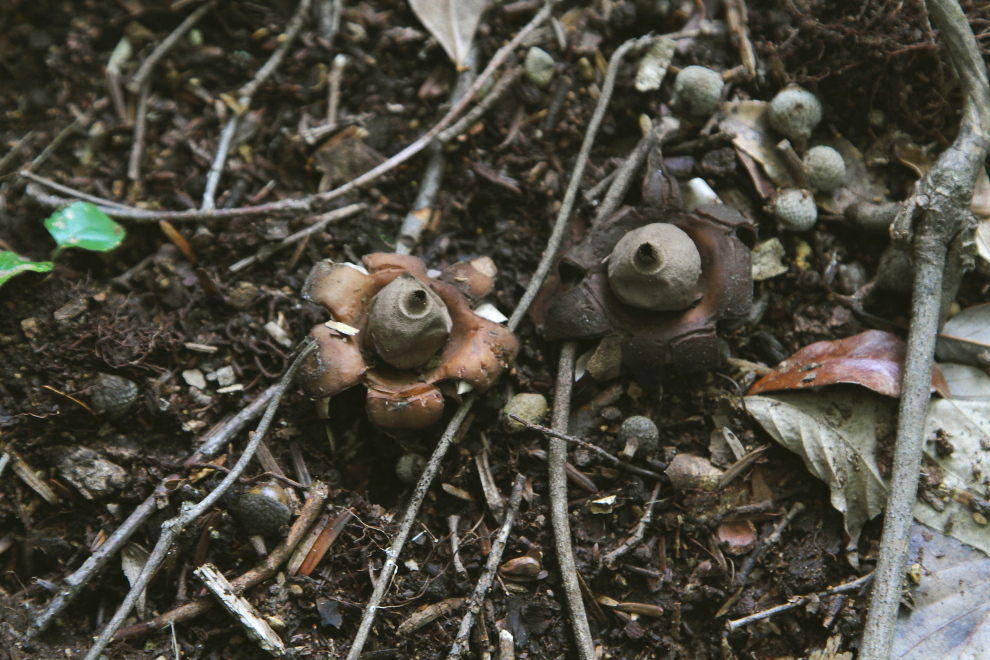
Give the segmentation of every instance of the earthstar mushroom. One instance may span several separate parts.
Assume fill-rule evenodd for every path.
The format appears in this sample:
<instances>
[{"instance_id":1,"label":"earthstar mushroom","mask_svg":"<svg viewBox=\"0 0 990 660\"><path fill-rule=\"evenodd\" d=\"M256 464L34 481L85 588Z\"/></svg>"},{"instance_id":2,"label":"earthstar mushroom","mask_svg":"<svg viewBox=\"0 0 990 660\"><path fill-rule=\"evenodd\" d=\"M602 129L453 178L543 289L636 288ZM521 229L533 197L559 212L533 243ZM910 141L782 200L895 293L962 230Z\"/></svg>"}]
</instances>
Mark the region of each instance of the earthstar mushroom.
<instances>
[{"instance_id":1,"label":"earthstar mushroom","mask_svg":"<svg viewBox=\"0 0 990 660\"><path fill-rule=\"evenodd\" d=\"M617 338L621 341L621 361L645 388L657 390L665 367L670 364L681 374L712 368L722 362L715 329L718 320L745 317L751 307L753 291L749 245L756 239L752 224L732 207L722 204L703 205L688 213L680 210L677 196L662 193L677 186L659 166L659 152L650 154L648 172L643 184L644 206L640 211L627 206L589 229L584 237L566 252L558 265L559 279L549 285L548 298L552 300L546 313L543 333L548 340L577 340ZM690 277L684 277L682 291L691 293L672 298L669 305L653 306L617 294L615 279L622 281L614 261L633 260L645 243L643 230L658 225L668 227L667 234L686 237L700 260L700 274L689 267ZM664 250L668 251L669 238L663 238ZM650 254L644 254L645 262L654 259ZM693 251L680 248L677 255Z\"/></svg>"},{"instance_id":2,"label":"earthstar mushroom","mask_svg":"<svg viewBox=\"0 0 990 660\"><path fill-rule=\"evenodd\" d=\"M508 329L475 314L472 303L488 294L494 286L495 266L486 256L450 266L436 279L430 278L421 259L406 255L378 253L363 257L363 267L324 260L314 266L303 288L302 297L322 305L332 317L332 322L315 326L310 334L320 345L302 367L301 378L305 391L319 402L363 382L367 388L366 409L373 424L385 430L422 429L440 420L444 407L443 386L452 396L468 387L486 392L518 353L518 341Z\"/></svg>"}]
</instances>

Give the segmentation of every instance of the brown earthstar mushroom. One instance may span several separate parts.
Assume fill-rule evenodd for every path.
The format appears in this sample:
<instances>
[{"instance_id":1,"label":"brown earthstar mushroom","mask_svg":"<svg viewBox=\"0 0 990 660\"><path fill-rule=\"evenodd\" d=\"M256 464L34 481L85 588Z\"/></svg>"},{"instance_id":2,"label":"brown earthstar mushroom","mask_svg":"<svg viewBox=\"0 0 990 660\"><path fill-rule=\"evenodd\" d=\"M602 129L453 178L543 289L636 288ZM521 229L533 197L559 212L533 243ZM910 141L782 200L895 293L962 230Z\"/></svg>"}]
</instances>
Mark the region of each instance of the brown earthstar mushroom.
<instances>
[{"instance_id":1,"label":"brown earthstar mushroom","mask_svg":"<svg viewBox=\"0 0 990 660\"><path fill-rule=\"evenodd\" d=\"M302 383L306 392L319 402L362 382L367 388L366 408L371 422L385 430L422 429L440 420L445 403L439 386L450 386L452 396L471 388L485 393L518 354L518 341L509 330L475 314L472 304L489 293L494 285L495 266L487 257L456 263L444 270L437 279L430 278L422 261L413 256L378 253L363 257L364 268L325 260L315 265L303 287L302 296L325 307L333 321L315 326L310 334L320 345L303 366Z\"/></svg>"},{"instance_id":2,"label":"brown earthstar mushroom","mask_svg":"<svg viewBox=\"0 0 990 660\"><path fill-rule=\"evenodd\" d=\"M545 318L544 333L548 340L577 340L621 337L622 362L645 388L657 389L666 365L672 365L681 374L717 367L721 360L715 325L720 320L747 316L753 296L750 249L755 237L754 226L735 209L723 204L703 205L691 212L681 211L677 195L663 193L676 189L676 182L659 168L659 152L653 151L643 187L644 206L640 211L626 206L594 227L562 257L559 267L560 279ZM664 291L665 284L652 281L649 271L660 271L668 264L684 267L666 280L674 282L674 291ZM634 296L616 289L639 289ZM700 273L696 270L695 251L700 262ZM627 262L626 273L616 262Z\"/></svg>"}]
</instances>

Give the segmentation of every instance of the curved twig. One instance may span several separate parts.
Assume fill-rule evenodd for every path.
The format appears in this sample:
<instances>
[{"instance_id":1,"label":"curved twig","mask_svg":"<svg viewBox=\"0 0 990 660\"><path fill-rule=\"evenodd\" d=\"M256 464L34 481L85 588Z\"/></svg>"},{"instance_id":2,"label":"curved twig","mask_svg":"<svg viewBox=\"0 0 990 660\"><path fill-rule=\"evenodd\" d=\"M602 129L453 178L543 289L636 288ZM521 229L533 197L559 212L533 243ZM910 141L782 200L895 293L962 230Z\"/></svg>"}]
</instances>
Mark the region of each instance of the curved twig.
<instances>
[{"instance_id":1,"label":"curved twig","mask_svg":"<svg viewBox=\"0 0 990 660\"><path fill-rule=\"evenodd\" d=\"M939 158L935 167L922 178L891 229L894 240L912 239L916 267L912 315L901 393L897 436L891 480L891 491L886 505L882 540L860 656L863 660L885 660L890 655L902 581L907 562L908 540L921 465L924 422L930 397L929 387L940 315L943 277L948 246L960 232L972 227L972 215L969 209L976 173L983 164L990 142L990 88L985 67L966 17L955 0L928 0L929 14L949 52L960 80L964 98L962 121L957 139Z\"/></svg>"}]
</instances>

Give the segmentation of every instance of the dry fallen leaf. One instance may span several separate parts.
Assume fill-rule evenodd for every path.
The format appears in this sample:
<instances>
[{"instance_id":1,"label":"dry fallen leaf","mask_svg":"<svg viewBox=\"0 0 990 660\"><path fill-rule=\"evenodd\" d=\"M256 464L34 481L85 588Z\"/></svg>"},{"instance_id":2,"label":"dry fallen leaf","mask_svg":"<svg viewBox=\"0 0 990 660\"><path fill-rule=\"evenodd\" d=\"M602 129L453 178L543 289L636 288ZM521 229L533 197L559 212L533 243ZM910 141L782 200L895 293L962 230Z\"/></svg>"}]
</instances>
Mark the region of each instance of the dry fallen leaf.
<instances>
[{"instance_id":1,"label":"dry fallen leaf","mask_svg":"<svg viewBox=\"0 0 990 660\"><path fill-rule=\"evenodd\" d=\"M899 660L968 660L990 657L990 602L986 597L990 582L990 559L979 552L932 529L916 524L910 539L909 561L917 560L923 566L919 585L911 590L913 608L902 608L896 624L891 658Z\"/></svg>"},{"instance_id":2,"label":"dry fallen leaf","mask_svg":"<svg viewBox=\"0 0 990 660\"><path fill-rule=\"evenodd\" d=\"M458 68L465 66L475 32L486 5L485 0L408 0L412 10L446 52Z\"/></svg>"},{"instance_id":3,"label":"dry fallen leaf","mask_svg":"<svg viewBox=\"0 0 990 660\"><path fill-rule=\"evenodd\" d=\"M748 394L753 395L772 391L805 389L842 383L861 385L886 396L899 397L902 365L905 357L905 343L893 334L877 330L871 330L840 340L818 342L802 348L779 365L752 386ZM936 364L932 377L933 390L938 391L942 396L949 397L949 388Z\"/></svg>"},{"instance_id":4,"label":"dry fallen leaf","mask_svg":"<svg viewBox=\"0 0 990 660\"><path fill-rule=\"evenodd\" d=\"M896 427L896 403L884 397L847 388L834 388L816 393L780 393L768 396L750 396L745 399L748 412L780 443L801 457L810 471L830 486L832 505L844 514L846 530L855 543L865 522L879 514L885 505L888 488L880 473L876 455L882 449L891 450ZM963 503L972 499L971 492L982 496L984 475L990 474L990 452L982 448L990 445L990 402L932 399L923 435L928 477L913 508L914 518L990 554L990 530L985 519L973 514Z\"/></svg>"},{"instance_id":5,"label":"dry fallen leaf","mask_svg":"<svg viewBox=\"0 0 990 660\"><path fill-rule=\"evenodd\" d=\"M881 512L887 497L887 488L880 474L875 455L878 427L894 429L894 401L848 388L835 388L825 393L781 393L770 396L746 396L745 403L748 411L776 441L800 456L810 472L830 486L832 505L844 515L846 533L850 538L850 548L855 548L863 525Z\"/></svg>"},{"instance_id":6,"label":"dry fallen leaf","mask_svg":"<svg viewBox=\"0 0 990 660\"><path fill-rule=\"evenodd\" d=\"M990 365L990 304L982 304L965 309L947 322L938 336L936 346L936 357L941 360L983 367Z\"/></svg>"},{"instance_id":7,"label":"dry fallen leaf","mask_svg":"<svg viewBox=\"0 0 990 660\"><path fill-rule=\"evenodd\" d=\"M766 111L769 104L763 101L737 101L724 104L724 118L719 122L720 130L724 133L730 133L736 136L733 141L737 148L762 165L768 177L779 187L794 187L795 181L791 172L776 147L781 140L769 127L766 118Z\"/></svg>"},{"instance_id":8,"label":"dry fallen leaf","mask_svg":"<svg viewBox=\"0 0 990 660\"><path fill-rule=\"evenodd\" d=\"M990 401L990 375L981 369L974 366L954 363L942 363L940 367L951 392L953 400L975 400Z\"/></svg>"}]
</instances>

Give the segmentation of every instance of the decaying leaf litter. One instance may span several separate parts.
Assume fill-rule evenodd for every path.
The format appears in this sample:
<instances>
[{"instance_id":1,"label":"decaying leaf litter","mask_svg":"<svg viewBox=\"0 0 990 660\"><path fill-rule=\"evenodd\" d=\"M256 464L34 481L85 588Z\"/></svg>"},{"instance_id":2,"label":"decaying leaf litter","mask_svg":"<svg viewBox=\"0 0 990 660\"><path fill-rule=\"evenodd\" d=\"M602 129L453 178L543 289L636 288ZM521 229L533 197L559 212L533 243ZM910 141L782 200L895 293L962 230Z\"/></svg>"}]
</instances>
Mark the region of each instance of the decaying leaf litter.
<instances>
[{"instance_id":1,"label":"decaying leaf litter","mask_svg":"<svg viewBox=\"0 0 990 660\"><path fill-rule=\"evenodd\" d=\"M443 118L453 84L454 67L405 5L346 7L317 1L266 13L254 5L201 11L131 98L112 74L130 76L193 9L134 6L113 16L90 12L58 26L19 13L4 48L22 45L12 77L24 94L2 98L13 126L3 140L14 147L2 170L23 166L70 189L24 188L26 177L4 179L4 249L39 263L52 251L40 222L52 212L31 202L79 191L116 202L104 210L114 217L196 223L129 227L128 241L106 259L71 251L58 257L52 277L20 274L5 284L3 411L5 462L20 479L5 486L3 551L11 569L5 599L42 611L46 589L77 568L160 482L174 505L202 498L241 454L236 437L214 432L217 468L190 452L213 423L253 402L257 415L291 358L292 345L325 316L298 301L309 266L329 256L339 263L390 250L420 181L417 159L339 201L330 188L383 163ZM663 14L631 2L568 12L559 8L515 54L519 63L539 62L457 138L418 252L437 270L464 258L490 256L499 269L493 303L509 315L532 277L551 220L557 213L611 59L617 63L615 89L579 184L587 192L613 172L625 202L640 207L636 167L618 167L653 124L668 159L662 164L682 181L700 173L713 190L682 184L688 206L715 193L757 224L760 241L779 239L787 271L759 281L752 315L719 330L731 364L697 376L664 378L659 392L610 371L606 341L587 357L594 372L575 383L569 433L619 455L622 419L645 413L660 428L660 451L631 461L656 470L699 459L676 477L679 489L632 475L582 449L571 452L571 475L597 491L569 493L575 556L594 642L611 654L711 656L750 650L774 657L839 647L859 633L866 599L856 582L876 559L877 526L867 525L855 570L843 555L842 521L799 463L777 447L745 456L768 439L744 414L739 395L754 378L806 344L907 322L907 303L865 285L876 273L886 241L842 225L822 196L815 230L780 234L761 205L774 191L773 170L692 118L672 95L674 73L693 63L723 71L727 101L769 100L790 81L809 87L824 100L827 129L816 136L837 146L852 172L880 173L888 201L905 198L927 141L934 156L953 138L956 97L934 95L909 106L895 101L915 75L952 84L921 14L864 10L846 26L853 36L872 29L893 77L856 64L857 39L836 50L830 14L749 16L753 39L730 47L724 26L739 34L741 2L699 14L692 3ZM495 635L512 635L518 654L577 654L566 616L541 464L528 456L543 443L534 432L505 434L498 411L513 392L553 393L555 346L517 320L521 351L513 371L487 396L477 398L459 443L438 465L440 488L430 488L367 647L445 655L457 635L458 602L440 608L424 636L391 634L415 609L473 592L517 472L527 477L496 585L479 603L470 649L496 648ZM356 392L331 401L327 424L292 390L253 473L284 483L303 513L287 539L323 547L324 560L302 578L282 577L246 594L289 646L346 651L408 499L391 476L401 454L429 454L442 428L393 438L367 424ZM239 522L218 508L188 530L144 596L163 617L202 588L190 570L209 560L240 585L269 579ZM63 614L62 626L33 640L36 649L84 647L120 602L129 580L112 562ZM649 21L679 44L659 92L636 76L641 51L612 56ZM178 625L174 644L191 656L246 639L234 619L214 612ZM522 2L485 12L477 38L481 67L540 7ZM279 209L333 210L319 203L368 205L294 240L295 251L270 248L305 229L306 217L277 215ZM148 550L168 509L156 514L161 494L132 542ZM596 212L580 200L563 237L572 246ZM336 145L328 172L306 139L325 129ZM794 594L808 597L803 608L725 626L778 605ZM980 278L971 277L957 300L965 308L982 300ZM330 483L329 509L301 488L314 479ZM683 133L667 136L660 103L675 109ZM269 539L270 560L287 561L286 541ZM252 256L262 263L234 276L226 267ZM833 46L827 58L809 58L808 42ZM535 44L554 64L547 87L545 59L525 56ZM86 405L114 401L96 421ZM875 96L833 93L867 84ZM792 168L791 149L766 144ZM18 633L29 625L7 611ZM238 653L265 655L243 642ZM862 197L873 188L841 187ZM978 7L969 17L980 31Z\"/></svg>"}]
</instances>

